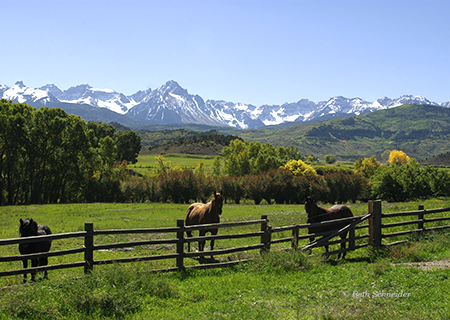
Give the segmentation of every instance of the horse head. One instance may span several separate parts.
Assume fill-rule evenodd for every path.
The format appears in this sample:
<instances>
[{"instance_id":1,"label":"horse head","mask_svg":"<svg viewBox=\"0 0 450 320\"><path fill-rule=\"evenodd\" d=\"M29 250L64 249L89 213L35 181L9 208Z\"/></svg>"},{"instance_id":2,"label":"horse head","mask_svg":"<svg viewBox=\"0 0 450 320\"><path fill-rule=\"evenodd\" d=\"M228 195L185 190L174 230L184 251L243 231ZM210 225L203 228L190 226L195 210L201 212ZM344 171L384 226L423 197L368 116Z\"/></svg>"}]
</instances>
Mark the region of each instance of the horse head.
<instances>
[{"instance_id":1,"label":"horse head","mask_svg":"<svg viewBox=\"0 0 450 320\"><path fill-rule=\"evenodd\" d=\"M38 226L36 222L32 219L30 219L28 218L24 220L20 219L20 226L19 231L21 235L21 237L36 236L38 235Z\"/></svg>"},{"instance_id":2,"label":"horse head","mask_svg":"<svg viewBox=\"0 0 450 320\"><path fill-rule=\"evenodd\" d=\"M222 214L223 203L223 199L222 192L221 193L217 193L214 191L213 205L215 206L217 214L220 215Z\"/></svg>"},{"instance_id":3,"label":"horse head","mask_svg":"<svg viewBox=\"0 0 450 320\"><path fill-rule=\"evenodd\" d=\"M314 195L310 196L307 196L305 200L305 211L307 212L308 216L314 216L316 211L315 208L317 207L315 202L314 199Z\"/></svg>"}]
</instances>

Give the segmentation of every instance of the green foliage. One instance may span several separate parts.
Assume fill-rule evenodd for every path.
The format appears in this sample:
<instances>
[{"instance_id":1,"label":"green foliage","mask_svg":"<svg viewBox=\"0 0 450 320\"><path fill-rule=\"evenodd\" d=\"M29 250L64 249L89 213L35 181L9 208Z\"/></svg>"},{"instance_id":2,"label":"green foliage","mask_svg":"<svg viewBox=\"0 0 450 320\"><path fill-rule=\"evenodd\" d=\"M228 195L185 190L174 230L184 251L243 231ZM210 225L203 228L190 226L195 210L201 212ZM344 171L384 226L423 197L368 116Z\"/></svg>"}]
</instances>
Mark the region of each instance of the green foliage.
<instances>
[{"instance_id":1,"label":"green foliage","mask_svg":"<svg viewBox=\"0 0 450 320\"><path fill-rule=\"evenodd\" d=\"M117 157L131 161L135 161L138 153L136 134L132 132L124 133L114 133L114 126L92 122L87 123L79 117L67 114L63 109L43 107L39 109L35 109L25 104L15 103L5 100L0 100L0 204L52 203L90 201L117 201L120 188L120 182L118 178L123 176L114 174ZM134 160L130 156L133 150Z\"/></svg>"},{"instance_id":2,"label":"green foliage","mask_svg":"<svg viewBox=\"0 0 450 320\"><path fill-rule=\"evenodd\" d=\"M143 145L148 146L148 150L152 153L156 154L164 152L165 153L192 154L214 155L218 155L224 146L228 146L232 140L241 138L233 135L224 135L216 130L212 130L205 132L199 132L182 129L176 130L162 130L149 132L147 131L139 131L140 134L143 140Z\"/></svg>"},{"instance_id":3,"label":"green foliage","mask_svg":"<svg viewBox=\"0 0 450 320\"><path fill-rule=\"evenodd\" d=\"M412 199L421 199L438 195L450 195L450 172L430 167L422 167L413 159L405 164L385 165L380 167L371 178L370 182L373 197L389 201L406 201Z\"/></svg>"},{"instance_id":4,"label":"green foliage","mask_svg":"<svg viewBox=\"0 0 450 320\"><path fill-rule=\"evenodd\" d=\"M327 164L332 164L336 162L337 160L335 156L330 154L328 154L324 156L324 158Z\"/></svg>"},{"instance_id":5,"label":"green foliage","mask_svg":"<svg viewBox=\"0 0 450 320\"><path fill-rule=\"evenodd\" d=\"M221 186L217 189L223 191L223 196L226 201L229 199L233 200L237 204L239 204L241 200L244 196L244 188L242 180L242 177L224 176L218 177L218 185Z\"/></svg>"},{"instance_id":6,"label":"green foliage","mask_svg":"<svg viewBox=\"0 0 450 320\"><path fill-rule=\"evenodd\" d=\"M249 142L236 139L231 141L229 146L223 148L222 153L225 159L225 163L224 167L227 174L231 176L241 176L251 174L257 174L278 168L283 165L288 161L292 159L297 160L301 159L301 155L297 148L291 147L285 148L280 146L276 148L269 143Z\"/></svg>"},{"instance_id":7,"label":"green foliage","mask_svg":"<svg viewBox=\"0 0 450 320\"><path fill-rule=\"evenodd\" d=\"M120 162L125 161L133 164L137 162L137 158L139 153L141 149L141 138L136 132L132 131L118 131L114 134L114 138L117 146L117 155L116 160Z\"/></svg>"},{"instance_id":8,"label":"green foliage","mask_svg":"<svg viewBox=\"0 0 450 320\"><path fill-rule=\"evenodd\" d=\"M355 171L369 180L380 166L381 165L376 159L373 155L372 157L363 159L359 158L357 162L354 163Z\"/></svg>"}]
</instances>

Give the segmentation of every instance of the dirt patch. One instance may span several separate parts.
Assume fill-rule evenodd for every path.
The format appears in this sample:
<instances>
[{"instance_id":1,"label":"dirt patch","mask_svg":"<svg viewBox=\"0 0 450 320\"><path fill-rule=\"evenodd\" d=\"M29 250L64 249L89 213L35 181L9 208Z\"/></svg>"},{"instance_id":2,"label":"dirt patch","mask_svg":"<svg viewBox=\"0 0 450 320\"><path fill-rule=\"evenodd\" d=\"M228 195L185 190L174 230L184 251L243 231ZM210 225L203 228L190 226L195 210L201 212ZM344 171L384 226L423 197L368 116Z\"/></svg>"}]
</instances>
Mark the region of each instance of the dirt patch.
<instances>
[{"instance_id":1,"label":"dirt patch","mask_svg":"<svg viewBox=\"0 0 450 320\"><path fill-rule=\"evenodd\" d=\"M410 266L419 268L423 270L441 269L445 269L450 268L450 259L443 259L441 260L436 260L424 262L416 262L402 263L398 263L392 264L395 266Z\"/></svg>"}]
</instances>

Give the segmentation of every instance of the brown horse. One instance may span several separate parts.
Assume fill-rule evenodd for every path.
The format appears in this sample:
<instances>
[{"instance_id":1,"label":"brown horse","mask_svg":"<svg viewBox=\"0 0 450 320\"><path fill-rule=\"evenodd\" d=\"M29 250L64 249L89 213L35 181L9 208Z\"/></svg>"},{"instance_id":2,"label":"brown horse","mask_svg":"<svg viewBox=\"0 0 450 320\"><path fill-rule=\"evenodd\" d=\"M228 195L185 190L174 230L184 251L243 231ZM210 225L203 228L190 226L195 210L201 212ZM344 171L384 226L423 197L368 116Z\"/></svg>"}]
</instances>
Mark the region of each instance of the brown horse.
<instances>
[{"instance_id":1,"label":"brown horse","mask_svg":"<svg viewBox=\"0 0 450 320\"><path fill-rule=\"evenodd\" d=\"M201 203L194 203L190 205L187 211L185 221L185 225L188 226L203 224L219 223L220 219L219 215L222 213L223 199L221 193L217 193L214 191L213 199L209 202L205 204ZM215 228L204 230L199 230L199 236L204 236L207 232L211 232L212 235L217 235L219 229ZM205 242L204 240L199 242L199 251L204 251ZM187 236L192 238L192 232L187 230ZM214 240L211 240L211 252L214 247ZM190 241L188 244L188 250L190 253ZM210 259L213 259L212 255Z\"/></svg>"},{"instance_id":2,"label":"brown horse","mask_svg":"<svg viewBox=\"0 0 450 320\"><path fill-rule=\"evenodd\" d=\"M328 209L318 206L315 202L312 196L306 198L305 209L308 215L307 223L315 223L332 220L345 218L349 217L353 217L351 210L347 206L341 205L336 205ZM338 230L344 227L350 223L347 222L343 222L335 224L320 226L308 228L308 234L315 233L333 231ZM348 232L344 232L339 236L342 240L346 239ZM345 241L341 245L341 249L345 249ZM310 243L314 241L315 237L310 237ZM328 251L328 246L325 246L327 253ZM339 252L337 259L341 258ZM345 251L342 257L345 258Z\"/></svg>"},{"instance_id":3,"label":"brown horse","mask_svg":"<svg viewBox=\"0 0 450 320\"><path fill-rule=\"evenodd\" d=\"M39 225L32 219L20 219L20 224L19 231L22 237L48 235L52 234L50 228L45 225ZM51 245L51 240L41 241L29 243L19 244L19 251L22 255L27 254L31 254L43 252L49 252ZM48 257L42 257L40 258L35 258L31 259L31 266L33 267L44 266L48 264ZM25 270L28 266L28 259L23 259L23 266ZM31 281L35 281L36 271L31 271ZM44 273L44 278L47 279L48 278L47 269ZM27 275L25 272L23 281L26 282L27 280Z\"/></svg>"}]
</instances>

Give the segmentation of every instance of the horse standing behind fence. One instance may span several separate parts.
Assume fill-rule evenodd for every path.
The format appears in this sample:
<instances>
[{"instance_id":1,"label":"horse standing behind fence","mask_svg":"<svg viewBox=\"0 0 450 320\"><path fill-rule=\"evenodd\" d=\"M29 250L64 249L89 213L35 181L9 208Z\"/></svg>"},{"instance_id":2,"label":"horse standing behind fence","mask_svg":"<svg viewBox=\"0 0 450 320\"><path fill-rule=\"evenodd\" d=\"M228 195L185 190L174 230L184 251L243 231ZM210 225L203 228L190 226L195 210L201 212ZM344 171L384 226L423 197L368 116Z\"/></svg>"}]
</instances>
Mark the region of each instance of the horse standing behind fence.
<instances>
[{"instance_id":1,"label":"horse standing behind fence","mask_svg":"<svg viewBox=\"0 0 450 320\"><path fill-rule=\"evenodd\" d=\"M349 217L353 217L351 210L347 206L341 205L336 205L328 209L318 206L315 202L312 195L311 197L307 197L305 204L305 209L308 215L307 223L315 223L345 218ZM308 234L338 230L344 227L350 223L348 221L339 223L308 228ZM339 235L342 240L346 239L348 231ZM341 242L341 249L345 249L345 242ZM315 237L310 237L310 243L314 241ZM328 246L325 246L326 252L328 252ZM345 251L342 257L345 258ZM340 259L340 252L337 258Z\"/></svg>"},{"instance_id":2,"label":"horse standing behind fence","mask_svg":"<svg viewBox=\"0 0 450 320\"><path fill-rule=\"evenodd\" d=\"M52 233L49 227L45 225L39 225L32 219L27 219L24 220L20 219L20 226L19 231L22 237L48 235ZM47 240L49 241L31 242L32 243L19 244L19 251L22 255L27 254L39 253L44 252L49 252L51 245L51 241ZM43 266L48 265L48 257L42 257L40 258L35 258L31 259L31 267ZM28 259L23 259L23 266L25 270L28 266ZM35 281L36 271L31 271L31 281ZM44 273L44 278L47 279L48 278L47 269ZM27 275L25 272L23 281L26 282L27 280Z\"/></svg>"},{"instance_id":3,"label":"horse standing behind fence","mask_svg":"<svg viewBox=\"0 0 450 320\"><path fill-rule=\"evenodd\" d=\"M185 225L188 226L203 224L219 223L220 219L219 215L222 213L223 199L221 193L217 193L214 191L213 199L209 202L205 204L201 203L194 203L190 205L187 211L185 221ZM204 236L207 232L211 232L212 235L217 235L219 229L215 228L204 230L199 230L199 236ZM202 240L204 241L199 241L199 251L203 251L206 241ZM187 236L192 238L192 231L187 231ZM211 252L214 247L214 240L211 240ZM190 250L190 242L188 242L188 253ZM210 259L213 259L212 254Z\"/></svg>"}]
</instances>

